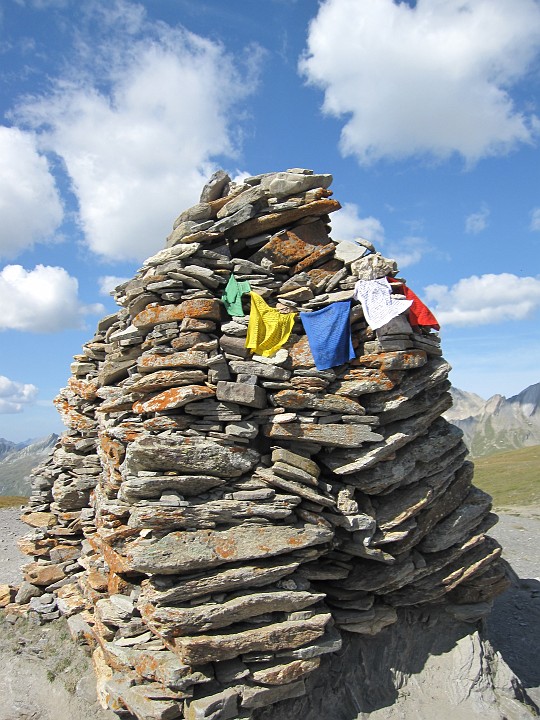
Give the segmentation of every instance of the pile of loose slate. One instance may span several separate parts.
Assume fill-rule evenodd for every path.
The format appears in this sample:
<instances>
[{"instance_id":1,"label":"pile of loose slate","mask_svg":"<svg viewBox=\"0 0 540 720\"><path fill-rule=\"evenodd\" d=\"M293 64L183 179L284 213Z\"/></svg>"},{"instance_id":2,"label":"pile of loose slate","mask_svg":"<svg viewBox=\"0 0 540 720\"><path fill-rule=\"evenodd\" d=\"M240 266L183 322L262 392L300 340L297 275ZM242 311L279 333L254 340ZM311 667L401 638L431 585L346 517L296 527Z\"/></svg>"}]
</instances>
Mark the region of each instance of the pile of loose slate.
<instances>
[{"instance_id":1,"label":"pile of loose slate","mask_svg":"<svg viewBox=\"0 0 540 720\"><path fill-rule=\"evenodd\" d=\"M438 604L475 619L489 611L491 600L507 586L500 546L484 533L495 523L489 496L471 485L473 470L459 430L440 417L450 406L448 364L442 359L438 334L427 328L411 327L405 313L373 332L353 294L356 281L397 275L396 263L378 254L369 242L335 242L330 236L329 214L341 207L328 190L332 177L297 169L248 178L239 186L220 170L203 189L200 203L180 214L164 249L146 261L133 279L115 289L119 312L103 319L70 368L73 374L55 402L68 428L50 460L35 471L32 497L24 517L33 529L20 545L35 560L25 566L25 581L7 612L29 611L36 622L67 614L73 636L92 647L100 701L120 714L145 719L251 717L252 710L305 693L304 679L320 666L321 656L339 650L343 632L373 635L398 620L399 607ZM287 343L271 357L253 355L245 346L251 296L243 295L245 316L229 317L220 298L231 273L281 312L309 312L339 301L351 301L351 332L356 358L345 365L317 371L299 315Z\"/></svg>"}]
</instances>

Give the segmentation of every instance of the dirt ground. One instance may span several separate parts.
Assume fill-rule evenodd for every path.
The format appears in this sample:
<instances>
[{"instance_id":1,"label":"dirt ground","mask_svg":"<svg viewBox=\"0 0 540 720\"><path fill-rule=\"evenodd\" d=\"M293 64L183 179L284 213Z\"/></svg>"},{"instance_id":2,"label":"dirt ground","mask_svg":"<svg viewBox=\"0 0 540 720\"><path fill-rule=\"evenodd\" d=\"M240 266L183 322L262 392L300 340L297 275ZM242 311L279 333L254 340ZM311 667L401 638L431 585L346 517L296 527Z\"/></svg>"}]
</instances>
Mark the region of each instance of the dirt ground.
<instances>
[{"instance_id":1,"label":"dirt ground","mask_svg":"<svg viewBox=\"0 0 540 720\"><path fill-rule=\"evenodd\" d=\"M19 623L14 626L0 623L0 667L4 669L0 676L0 720L70 720L75 716L80 720L112 720L118 716L97 707L91 666L83 650L69 641L64 621L40 627ZM540 664L538 660L538 645L540 638L540 561L537 549L540 536L540 507L510 508L499 514L499 523L489 531L504 547L504 555L515 572L512 587L496 601L487 623L486 633L493 646L523 683L533 701L540 706ZM28 530L19 520L19 508L0 509L0 583L17 584L22 578L20 566L29 559L18 551L15 540ZM59 652L59 646L70 650ZM4 668L12 668L8 674Z\"/></svg>"}]
</instances>

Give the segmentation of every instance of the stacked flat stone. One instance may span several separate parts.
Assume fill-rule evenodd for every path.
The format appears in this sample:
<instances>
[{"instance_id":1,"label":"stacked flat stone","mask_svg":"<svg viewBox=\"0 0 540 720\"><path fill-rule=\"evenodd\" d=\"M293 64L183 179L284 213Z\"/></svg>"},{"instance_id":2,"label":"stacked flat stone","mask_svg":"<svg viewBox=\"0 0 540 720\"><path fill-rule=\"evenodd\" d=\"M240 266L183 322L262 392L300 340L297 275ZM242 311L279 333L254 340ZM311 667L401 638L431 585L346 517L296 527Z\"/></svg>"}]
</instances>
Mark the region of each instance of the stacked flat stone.
<instances>
[{"instance_id":1,"label":"stacked flat stone","mask_svg":"<svg viewBox=\"0 0 540 720\"><path fill-rule=\"evenodd\" d=\"M81 354L75 356L68 385L55 400L55 404L65 424L70 428L58 441L51 456L33 471L31 496L21 519L34 529L18 541L20 551L33 557L33 561L23 566L24 579L14 600L26 610L35 622L40 623L58 618L62 609L67 610L60 599L62 595L71 596L73 584L81 575L84 569L79 560L84 539L84 526L93 527L93 511L90 507L90 494L95 487L102 469L97 452L97 435L98 425L94 410L99 402L97 377L99 365L105 358L104 332L99 326L93 340L85 345ZM80 596L71 606L72 610L85 608ZM17 613L18 607L10 610Z\"/></svg>"},{"instance_id":2,"label":"stacked flat stone","mask_svg":"<svg viewBox=\"0 0 540 720\"><path fill-rule=\"evenodd\" d=\"M255 709L305 694L305 678L319 667L322 656L339 650L343 631L372 636L399 619L399 608L436 605L462 617L477 618L489 611L491 599L508 586L500 546L484 533L496 522L488 496L471 485L473 471L459 430L440 417L450 406L448 371L436 332L411 326L403 314L373 332L353 296L356 281L397 275L396 263L378 254L369 242L335 242L330 236L329 214L341 207L328 190L332 177L297 169L248 178L239 186L220 170L204 188L200 203L180 214L164 249L146 261L133 279L115 289L121 311L105 319L72 368L73 375L57 404L70 428L43 476L57 475L51 490L56 502L38 509L54 516L55 526L75 521L83 532L76 580L58 591L61 609L68 617L73 634L92 644L101 702L121 714L128 711L138 718L250 718ZM220 299L231 273L282 313L314 311L337 301L351 301L351 331L357 357L344 365L318 371L298 314L289 340L271 357L253 355L245 346L251 298L244 296L245 316L229 318ZM79 477L92 477L72 508L61 504L78 490ZM38 472L35 487L51 488Z\"/></svg>"}]
</instances>

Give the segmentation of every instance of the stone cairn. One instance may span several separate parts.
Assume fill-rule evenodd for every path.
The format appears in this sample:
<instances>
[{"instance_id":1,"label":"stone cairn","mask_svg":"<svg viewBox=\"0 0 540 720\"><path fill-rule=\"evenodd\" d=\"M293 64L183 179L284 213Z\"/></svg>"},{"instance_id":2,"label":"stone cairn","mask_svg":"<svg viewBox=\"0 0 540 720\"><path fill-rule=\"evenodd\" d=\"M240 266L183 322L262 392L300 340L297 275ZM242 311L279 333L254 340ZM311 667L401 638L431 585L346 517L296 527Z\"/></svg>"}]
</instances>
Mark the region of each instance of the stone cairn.
<instances>
[{"instance_id":1,"label":"stone cairn","mask_svg":"<svg viewBox=\"0 0 540 720\"><path fill-rule=\"evenodd\" d=\"M373 332L353 294L356 281L397 275L396 263L377 253L369 241L339 242L330 237L329 214L341 208L328 189L333 177L299 169L254 176L237 185L221 170L205 185L199 203L178 216L166 248L147 260L132 280L115 289L120 311L99 321L95 335L74 358L71 377L55 402L67 428L50 459L34 471L33 492L23 518L33 529L19 544L34 560L24 566L25 581L3 601L8 618L25 613L38 624L65 614L73 637L92 648L99 700L121 716L145 720L250 718L255 709L305 694L305 678L319 667L323 655L339 651L344 632L372 636L398 620L400 608L437 605L462 618L477 619L489 612L491 600L508 586L500 546L484 533L496 522L488 495L471 485L473 470L459 430L440 417L450 406L448 371L436 331L409 325L406 313ZM245 345L251 297L244 295L244 315L229 317L220 298L231 273L283 314L314 311L337 301L351 301L350 323L356 358L336 368L317 370L299 314L287 343L271 357L255 356Z\"/></svg>"}]
</instances>

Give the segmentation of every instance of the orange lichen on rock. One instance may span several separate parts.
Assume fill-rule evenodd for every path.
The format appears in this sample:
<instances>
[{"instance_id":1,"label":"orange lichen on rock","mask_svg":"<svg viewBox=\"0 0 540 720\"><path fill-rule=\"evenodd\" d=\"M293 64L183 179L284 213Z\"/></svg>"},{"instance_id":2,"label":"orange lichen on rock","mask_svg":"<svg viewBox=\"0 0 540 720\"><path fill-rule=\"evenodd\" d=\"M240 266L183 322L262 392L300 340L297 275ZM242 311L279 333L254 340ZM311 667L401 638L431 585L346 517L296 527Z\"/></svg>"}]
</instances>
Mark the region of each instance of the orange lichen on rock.
<instances>
[{"instance_id":1,"label":"orange lichen on rock","mask_svg":"<svg viewBox=\"0 0 540 720\"><path fill-rule=\"evenodd\" d=\"M185 301L177 305L160 305L148 307L136 315L132 322L134 326L142 330L149 329L156 324L180 321L186 318L208 319L218 321L220 318L220 305L218 301L214 299L194 299Z\"/></svg>"}]
</instances>

